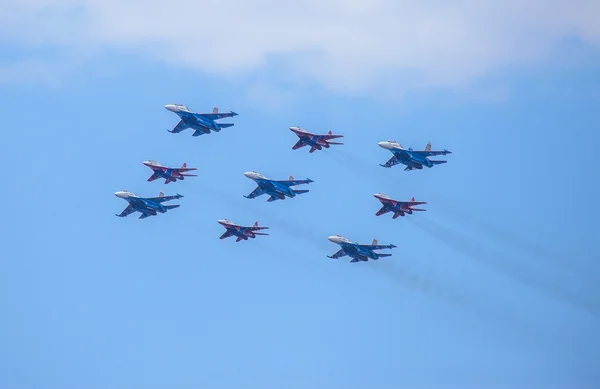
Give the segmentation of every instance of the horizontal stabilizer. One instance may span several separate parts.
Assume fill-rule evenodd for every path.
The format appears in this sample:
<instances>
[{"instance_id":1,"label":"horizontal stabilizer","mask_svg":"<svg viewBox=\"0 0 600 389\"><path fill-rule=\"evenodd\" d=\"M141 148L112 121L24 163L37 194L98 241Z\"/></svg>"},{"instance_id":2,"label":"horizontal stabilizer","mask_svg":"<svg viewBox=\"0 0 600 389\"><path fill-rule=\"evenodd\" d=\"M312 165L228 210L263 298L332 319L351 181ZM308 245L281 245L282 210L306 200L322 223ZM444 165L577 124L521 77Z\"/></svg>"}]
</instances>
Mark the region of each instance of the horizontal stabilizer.
<instances>
[{"instance_id":1,"label":"horizontal stabilizer","mask_svg":"<svg viewBox=\"0 0 600 389\"><path fill-rule=\"evenodd\" d=\"M309 190L298 190L294 189L294 193L299 194L301 194L309 192Z\"/></svg>"},{"instance_id":2,"label":"horizontal stabilizer","mask_svg":"<svg viewBox=\"0 0 600 389\"><path fill-rule=\"evenodd\" d=\"M181 206L178 204L176 205L165 205L164 207L168 210L173 209Z\"/></svg>"},{"instance_id":3,"label":"horizontal stabilizer","mask_svg":"<svg viewBox=\"0 0 600 389\"><path fill-rule=\"evenodd\" d=\"M425 209L421 209L411 208L412 211L427 211Z\"/></svg>"},{"instance_id":4,"label":"horizontal stabilizer","mask_svg":"<svg viewBox=\"0 0 600 389\"><path fill-rule=\"evenodd\" d=\"M432 159L431 163L434 165L443 164L443 163L447 163L447 161L433 161Z\"/></svg>"},{"instance_id":5,"label":"horizontal stabilizer","mask_svg":"<svg viewBox=\"0 0 600 389\"><path fill-rule=\"evenodd\" d=\"M191 174L181 173L182 176L189 177L196 177L199 175L195 174Z\"/></svg>"},{"instance_id":6,"label":"horizontal stabilizer","mask_svg":"<svg viewBox=\"0 0 600 389\"><path fill-rule=\"evenodd\" d=\"M254 232L254 235L270 235L268 233L264 233Z\"/></svg>"},{"instance_id":7,"label":"horizontal stabilizer","mask_svg":"<svg viewBox=\"0 0 600 389\"><path fill-rule=\"evenodd\" d=\"M387 257L392 256L392 254L388 254L382 253L383 254L379 254L377 255L381 258L382 257Z\"/></svg>"},{"instance_id":8,"label":"horizontal stabilizer","mask_svg":"<svg viewBox=\"0 0 600 389\"><path fill-rule=\"evenodd\" d=\"M333 145L343 145L343 143L341 142L337 142L327 141L328 144Z\"/></svg>"},{"instance_id":9,"label":"horizontal stabilizer","mask_svg":"<svg viewBox=\"0 0 600 389\"><path fill-rule=\"evenodd\" d=\"M220 126L218 127L225 128L229 127L234 126L234 123L222 123L224 124L219 123L218 125Z\"/></svg>"},{"instance_id":10,"label":"horizontal stabilizer","mask_svg":"<svg viewBox=\"0 0 600 389\"><path fill-rule=\"evenodd\" d=\"M205 132L198 130L197 130L191 135L195 137L205 134Z\"/></svg>"}]
</instances>

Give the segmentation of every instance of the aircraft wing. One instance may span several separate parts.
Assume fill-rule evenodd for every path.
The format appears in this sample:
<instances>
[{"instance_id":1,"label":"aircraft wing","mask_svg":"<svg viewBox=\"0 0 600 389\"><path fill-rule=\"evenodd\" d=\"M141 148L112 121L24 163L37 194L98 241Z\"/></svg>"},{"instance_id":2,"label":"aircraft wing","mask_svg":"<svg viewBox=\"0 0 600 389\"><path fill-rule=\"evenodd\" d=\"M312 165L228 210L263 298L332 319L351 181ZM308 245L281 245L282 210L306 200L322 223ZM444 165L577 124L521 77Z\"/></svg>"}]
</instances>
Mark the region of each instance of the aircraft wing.
<instances>
[{"instance_id":1,"label":"aircraft wing","mask_svg":"<svg viewBox=\"0 0 600 389\"><path fill-rule=\"evenodd\" d=\"M392 245L394 244L386 245L378 245L369 244L371 245L364 244L362 245L360 244L356 246L358 246L362 248L373 250L389 249L397 247L398 246Z\"/></svg>"},{"instance_id":2,"label":"aircraft wing","mask_svg":"<svg viewBox=\"0 0 600 389\"><path fill-rule=\"evenodd\" d=\"M199 117L210 120L216 120L224 118L232 117L238 115L234 112L230 112L228 113L198 113L194 114L194 116Z\"/></svg>"},{"instance_id":3,"label":"aircraft wing","mask_svg":"<svg viewBox=\"0 0 600 389\"><path fill-rule=\"evenodd\" d=\"M150 200L149 201L162 203L163 202L181 198L182 196L178 194L177 195L171 196L166 196L156 197L146 198L146 200Z\"/></svg>"},{"instance_id":4,"label":"aircraft wing","mask_svg":"<svg viewBox=\"0 0 600 389\"><path fill-rule=\"evenodd\" d=\"M345 251L342 249L341 249L331 256L327 256L330 258L336 259L347 255Z\"/></svg>"},{"instance_id":5,"label":"aircraft wing","mask_svg":"<svg viewBox=\"0 0 600 389\"><path fill-rule=\"evenodd\" d=\"M188 127L184 122L183 120L180 120L176 126L171 130L168 132L175 133L179 133L184 130L188 128Z\"/></svg>"},{"instance_id":6,"label":"aircraft wing","mask_svg":"<svg viewBox=\"0 0 600 389\"><path fill-rule=\"evenodd\" d=\"M382 165L380 163L380 166L386 167L390 167L396 165L400 163L399 159L398 159L394 154L386 163Z\"/></svg>"},{"instance_id":7,"label":"aircraft wing","mask_svg":"<svg viewBox=\"0 0 600 389\"><path fill-rule=\"evenodd\" d=\"M288 185L289 186L294 186L302 184L308 184L314 181L307 179L305 180L275 180L275 182Z\"/></svg>"},{"instance_id":8,"label":"aircraft wing","mask_svg":"<svg viewBox=\"0 0 600 389\"><path fill-rule=\"evenodd\" d=\"M221 235L219 239L224 239L229 237L233 235L230 231L227 231L225 232Z\"/></svg>"},{"instance_id":9,"label":"aircraft wing","mask_svg":"<svg viewBox=\"0 0 600 389\"><path fill-rule=\"evenodd\" d=\"M247 196L243 196L250 199L251 199L261 195L265 193L264 189L263 189L259 186L258 186Z\"/></svg>"},{"instance_id":10,"label":"aircraft wing","mask_svg":"<svg viewBox=\"0 0 600 389\"><path fill-rule=\"evenodd\" d=\"M130 204L120 213L122 214L115 215L119 217L124 217L134 212L136 212L135 211L134 207Z\"/></svg>"},{"instance_id":11,"label":"aircraft wing","mask_svg":"<svg viewBox=\"0 0 600 389\"><path fill-rule=\"evenodd\" d=\"M149 177L147 181L150 182L151 182L161 177L155 172L152 176Z\"/></svg>"}]
</instances>

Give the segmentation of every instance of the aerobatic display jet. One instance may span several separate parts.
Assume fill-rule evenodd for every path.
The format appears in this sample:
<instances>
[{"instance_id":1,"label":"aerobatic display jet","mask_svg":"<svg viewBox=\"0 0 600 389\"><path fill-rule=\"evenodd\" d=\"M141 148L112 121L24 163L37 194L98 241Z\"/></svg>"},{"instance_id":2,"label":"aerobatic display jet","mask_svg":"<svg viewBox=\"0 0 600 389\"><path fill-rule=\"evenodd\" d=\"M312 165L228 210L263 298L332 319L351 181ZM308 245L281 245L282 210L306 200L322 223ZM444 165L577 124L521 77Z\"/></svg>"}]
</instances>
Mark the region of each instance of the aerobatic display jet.
<instances>
[{"instance_id":1,"label":"aerobatic display jet","mask_svg":"<svg viewBox=\"0 0 600 389\"><path fill-rule=\"evenodd\" d=\"M330 258L337 259L346 255L353 258L350 262L368 261L370 259L376 260L383 257L391 256L391 254L386 254L376 253L375 250L390 249L398 247L392 244L388 245L379 245L376 239L369 245L352 242L340 235L328 236L328 240L341 246L341 249L331 256L327 256Z\"/></svg>"},{"instance_id":2,"label":"aerobatic display jet","mask_svg":"<svg viewBox=\"0 0 600 389\"><path fill-rule=\"evenodd\" d=\"M424 150L413 150L412 147L405 148L397 142L393 140L385 142L379 142L378 145L383 148L389 150L394 155L386 163L379 166L389 168L397 164L401 164L406 165L405 171L409 171L415 169L422 169L424 165L429 168L434 167L432 166L445 163L448 161L433 161L427 158L431 156L452 154L447 150L431 150L431 143L428 142Z\"/></svg>"},{"instance_id":3,"label":"aerobatic display jet","mask_svg":"<svg viewBox=\"0 0 600 389\"><path fill-rule=\"evenodd\" d=\"M214 108L212 113L193 113L185 106L181 104L170 104L165 106L166 109L177 114L181 119L177 125L172 130L167 130L172 133L179 133L184 130L190 128L195 130L192 136L199 136L204 134L208 134L212 131L218 132L223 128L231 127L235 124L231 123L217 123L216 120L231 117L239 115L231 110L229 113L219 113L217 107Z\"/></svg>"},{"instance_id":4,"label":"aerobatic display jet","mask_svg":"<svg viewBox=\"0 0 600 389\"><path fill-rule=\"evenodd\" d=\"M380 210L376 214L376 216L379 216L389 212L393 212L392 218L395 219L400 216L404 216L406 214L411 214L415 211L426 211L425 209L411 208L417 205L426 204L426 202L417 202L414 197L409 201L400 201L392 199L385 194L381 193L377 193L372 195L379 200L383 205Z\"/></svg>"},{"instance_id":5,"label":"aerobatic display jet","mask_svg":"<svg viewBox=\"0 0 600 389\"><path fill-rule=\"evenodd\" d=\"M115 196L116 196L125 200L130 204L120 213L115 216L124 217L136 211L141 213L139 219L143 219L149 216L154 216L158 213L164 213L171 209L179 207L181 205L163 205L162 202L168 201L180 198L184 196L178 194L174 196L164 196L163 192L160 192L159 196L146 198L140 197L126 190L115 192Z\"/></svg>"},{"instance_id":6,"label":"aerobatic display jet","mask_svg":"<svg viewBox=\"0 0 600 389\"><path fill-rule=\"evenodd\" d=\"M309 152L312 153L316 150L322 150L322 148L328 148L332 145L341 145L344 143L338 142L334 142L330 141L331 139L340 138L344 135L335 135L330 131L324 135L313 134L308 132L301 128L296 126L297 127L289 127L289 129L297 135L299 139L295 145L291 148L294 150L301 148L305 146L311 146Z\"/></svg>"},{"instance_id":7,"label":"aerobatic display jet","mask_svg":"<svg viewBox=\"0 0 600 389\"><path fill-rule=\"evenodd\" d=\"M293 189L292 186L296 186L302 184L308 184L314 182L310 179L300 180L295 180L291 175L288 180L272 180L267 178L263 175L255 171L253 171L244 173L245 176L255 181L258 185L249 195L244 197L251 199L264 194L268 194L270 196L267 202L271 202L279 199L282 200L286 197L294 197L298 194L309 192L309 190L303 190Z\"/></svg>"},{"instance_id":8,"label":"aerobatic display jet","mask_svg":"<svg viewBox=\"0 0 600 389\"><path fill-rule=\"evenodd\" d=\"M254 239L258 235L270 235L266 233L255 232L261 230L269 229L269 227L260 227L256 221L253 226L247 227L238 225L227 219L222 219L217 222L226 228L226 232L221 235L219 239L224 239L233 236L237 236L236 242L240 242L242 240L247 240L250 238Z\"/></svg>"},{"instance_id":9,"label":"aerobatic display jet","mask_svg":"<svg viewBox=\"0 0 600 389\"><path fill-rule=\"evenodd\" d=\"M146 180L150 182L160 178L165 178L165 184L179 180L184 180L185 177L195 177L198 175L192 174L185 174L189 171L197 170L197 168L188 168L185 162L183 163L182 167L178 168L166 167L162 165L158 162L153 160L149 160L142 163L152 169L154 174Z\"/></svg>"}]
</instances>

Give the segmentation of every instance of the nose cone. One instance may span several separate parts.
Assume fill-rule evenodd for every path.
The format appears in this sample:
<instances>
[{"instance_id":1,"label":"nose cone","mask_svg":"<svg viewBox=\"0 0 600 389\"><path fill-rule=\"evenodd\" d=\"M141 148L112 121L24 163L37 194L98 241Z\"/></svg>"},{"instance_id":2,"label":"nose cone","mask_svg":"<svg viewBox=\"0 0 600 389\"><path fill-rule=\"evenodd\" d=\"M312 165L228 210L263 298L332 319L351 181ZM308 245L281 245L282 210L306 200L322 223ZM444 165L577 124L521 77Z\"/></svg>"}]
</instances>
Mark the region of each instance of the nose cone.
<instances>
[{"instance_id":1,"label":"nose cone","mask_svg":"<svg viewBox=\"0 0 600 389\"><path fill-rule=\"evenodd\" d=\"M144 161L143 164L147 166L149 166L153 165L152 161L146 160L148 161Z\"/></svg>"},{"instance_id":2,"label":"nose cone","mask_svg":"<svg viewBox=\"0 0 600 389\"><path fill-rule=\"evenodd\" d=\"M337 243L341 240L340 239L338 236L331 236L327 238L329 239L328 240L332 242Z\"/></svg>"},{"instance_id":3,"label":"nose cone","mask_svg":"<svg viewBox=\"0 0 600 389\"><path fill-rule=\"evenodd\" d=\"M126 198L127 196L126 192L122 191L117 191L119 192L115 192L115 196L119 197L120 198Z\"/></svg>"},{"instance_id":4,"label":"nose cone","mask_svg":"<svg viewBox=\"0 0 600 389\"><path fill-rule=\"evenodd\" d=\"M385 142L379 142L378 145L383 148L386 149L391 149L392 147L391 143L389 142L387 142L383 141Z\"/></svg>"},{"instance_id":5,"label":"nose cone","mask_svg":"<svg viewBox=\"0 0 600 389\"><path fill-rule=\"evenodd\" d=\"M253 172L254 171L250 172L245 172L244 174L247 178L254 179L255 179L259 177L259 174L257 172Z\"/></svg>"},{"instance_id":6,"label":"nose cone","mask_svg":"<svg viewBox=\"0 0 600 389\"><path fill-rule=\"evenodd\" d=\"M218 220L218 223L224 225L222 224L227 224L228 222L228 220L226 219L220 219L222 220Z\"/></svg>"},{"instance_id":7,"label":"nose cone","mask_svg":"<svg viewBox=\"0 0 600 389\"><path fill-rule=\"evenodd\" d=\"M165 109L166 109L172 112L177 112L177 107L173 104L167 104L166 106L165 104Z\"/></svg>"}]
</instances>

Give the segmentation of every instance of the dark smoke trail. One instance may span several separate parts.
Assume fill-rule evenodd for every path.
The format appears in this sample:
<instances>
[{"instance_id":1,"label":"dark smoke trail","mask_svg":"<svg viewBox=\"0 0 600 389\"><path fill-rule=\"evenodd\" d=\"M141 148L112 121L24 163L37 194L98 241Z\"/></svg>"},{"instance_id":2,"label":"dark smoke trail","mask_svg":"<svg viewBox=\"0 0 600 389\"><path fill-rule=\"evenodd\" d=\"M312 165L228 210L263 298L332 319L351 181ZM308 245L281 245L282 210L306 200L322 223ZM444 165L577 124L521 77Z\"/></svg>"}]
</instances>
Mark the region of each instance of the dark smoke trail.
<instances>
[{"instance_id":1,"label":"dark smoke trail","mask_svg":"<svg viewBox=\"0 0 600 389\"><path fill-rule=\"evenodd\" d=\"M525 269L519 269L503 255L497 255L497 253L491 253L487 249L468 237L450 228L443 226L435 221L429 220L426 223L414 218L408 219L429 235L441 241L451 248L468 257L489 266L510 276L528 286L537 288L555 297L584 309L588 312L595 315L599 315L598 307L592 302L587 301L555 286L548 283L541 279L526 273ZM498 260L499 256L503 259Z\"/></svg>"}]
</instances>

